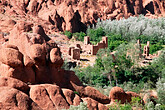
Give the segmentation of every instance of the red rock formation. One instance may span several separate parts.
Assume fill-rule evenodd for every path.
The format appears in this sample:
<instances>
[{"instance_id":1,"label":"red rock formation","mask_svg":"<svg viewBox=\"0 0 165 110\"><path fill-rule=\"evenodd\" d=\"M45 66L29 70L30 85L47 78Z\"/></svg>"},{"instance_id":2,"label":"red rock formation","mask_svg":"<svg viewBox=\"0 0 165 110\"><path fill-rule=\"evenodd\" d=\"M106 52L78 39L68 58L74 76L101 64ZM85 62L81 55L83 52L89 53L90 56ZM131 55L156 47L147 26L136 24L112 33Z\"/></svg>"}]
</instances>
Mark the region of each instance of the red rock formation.
<instances>
[{"instance_id":1,"label":"red rock formation","mask_svg":"<svg viewBox=\"0 0 165 110\"><path fill-rule=\"evenodd\" d=\"M17 79L9 77L4 77L0 76L0 87L4 87L5 86L17 89L23 92L28 93L28 92L30 89L30 87L25 83Z\"/></svg>"},{"instance_id":2,"label":"red rock formation","mask_svg":"<svg viewBox=\"0 0 165 110\"><path fill-rule=\"evenodd\" d=\"M165 16L165 10L164 1L158 0L84 0L74 1L54 0L54 2L51 0L37 0L39 1L33 0L26 0L22 1L16 0L8 1L10 0L1 0L1 2L0 7L1 5L3 11L2 12L6 15L10 15L17 17L19 21L22 18L31 22L42 25L45 29L46 27L46 32L61 31L63 31L67 30L72 32L83 31L86 29L87 25L95 24L96 23L98 18L105 20L106 19L122 19L123 17L127 18L132 15L134 15L138 16L139 14L143 14L149 16L149 17L154 15L151 14L155 14L157 16ZM15 21L9 19L9 20L4 22L12 23L7 27L9 28L11 24L13 26L15 23ZM18 15L21 15L21 18L18 17ZM2 7L8 7L5 9Z\"/></svg>"},{"instance_id":3,"label":"red rock formation","mask_svg":"<svg viewBox=\"0 0 165 110\"><path fill-rule=\"evenodd\" d=\"M134 92L129 91L125 92L122 88L118 87L114 87L110 90L109 97L111 100L111 104L114 104L117 99L118 102L119 100L121 104L128 103L130 103L132 99L132 97L139 97L141 100L141 97L139 96L140 95Z\"/></svg>"},{"instance_id":4,"label":"red rock formation","mask_svg":"<svg viewBox=\"0 0 165 110\"><path fill-rule=\"evenodd\" d=\"M124 90L122 88L118 87L113 87L110 92L109 95L110 100L111 98L111 103L115 102L116 100L121 102L121 104L125 103L126 101L126 94Z\"/></svg>"},{"instance_id":5,"label":"red rock formation","mask_svg":"<svg viewBox=\"0 0 165 110\"><path fill-rule=\"evenodd\" d=\"M126 92L127 96L127 102L131 102L132 101L132 97L139 97L140 98L139 94L136 93L131 91L128 91Z\"/></svg>"},{"instance_id":6,"label":"red rock formation","mask_svg":"<svg viewBox=\"0 0 165 110\"><path fill-rule=\"evenodd\" d=\"M88 106L89 110L108 110L108 108L104 105L98 102L97 101L90 98L82 98L83 101L87 103L87 108Z\"/></svg>"},{"instance_id":7,"label":"red rock formation","mask_svg":"<svg viewBox=\"0 0 165 110\"><path fill-rule=\"evenodd\" d=\"M71 90L69 89L62 89L63 93L66 98L67 102L71 105L77 106L81 103L79 102L82 102L81 98Z\"/></svg>"},{"instance_id":8,"label":"red rock formation","mask_svg":"<svg viewBox=\"0 0 165 110\"><path fill-rule=\"evenodd\" d=\"M143 98L144 104L149 103L146 101L150 100L151 101L156 105L156 99L158 99L157 92L155 91L147 91L149 92L145 94Z\"/></svg>"},{"instance_id":9,"label":"red rock formation","mask_svg":"<svg viewBox=\"0 0 165 110\"><path fill-rule=\"evenodd\" d=\"M9 87L0 87L0 101L2 106L0 106L0 109L6 109L8 108L18 110L16 109L21 110L42 110L37 104L30 99L28 95L16 89Z\"/></svg>"},{"instance_id":10,"label":"red rock formation","mask_svg":"<svg viewBox=\"0 0 165 110\"><path fill-rule=\"evenodd\" d=\"M102 94L94 88L87 86L87 87L83 85L73 71L67 71L62 69L61 67L63 64L63 60L61 57L61 53L60 49L55 42L48 37L41 26L35 26L33 29L33 33L28 33L32 30L32 26L25 22L21 22L24 24L16 24L14 29L10 32L13 32L8 36L9 40L7 44L2 46L1 51L2 55L0 59L0 75L4 77L0 78L0 89L4 86L15 88L19 90L23 91L28 94L29 88L25 83L30 84L35 84L30 86L30 90L29 94L31 99L36 103L37 103L39 107L46 110L49 109L64 109L62 108L68 109L70 105L79 105L81 101L81 97L89 97L99 103L106 104L110 102L109 98ZM7 103L3 99L2 107L5 107ZM20 107L12 106L17 108L11 108L13 109L24 109ZM77 91L79 95L77 95L72 91ZM67 88L62 91L61 88ZM103 108L103 105L98 106ZM11 76L13 78L7 78ZM50 84L44 84L48 82ZM24 103L24 98L22 100ZM24 108L29 109L28 107ZM9 96L4 96L7 97Z\"/></svg>"},{"instance_id":11,"label":"red rock formation","mask_svg":"<svg viewBox=\"0 0 165 110\"><path fill-rule=\"evenodd\" d=\"M33 86L32 84L30 91L30 98L42 108L42 109L47 110L63 109L68 109L69 107L69 105L62 95L62 91L61 91L60 87L56 86L57 85L44 84L42 85L35 85Z\"/></svg>"}]
</instances>

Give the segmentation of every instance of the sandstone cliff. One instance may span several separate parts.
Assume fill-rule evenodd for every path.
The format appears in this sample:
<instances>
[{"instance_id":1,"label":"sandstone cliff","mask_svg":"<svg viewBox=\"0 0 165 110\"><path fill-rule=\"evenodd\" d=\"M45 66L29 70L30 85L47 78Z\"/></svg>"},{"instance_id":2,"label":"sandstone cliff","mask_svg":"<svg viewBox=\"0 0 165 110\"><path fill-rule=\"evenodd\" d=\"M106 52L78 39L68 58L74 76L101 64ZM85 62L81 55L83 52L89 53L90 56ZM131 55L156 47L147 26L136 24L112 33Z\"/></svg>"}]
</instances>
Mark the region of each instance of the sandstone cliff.
<instances>
[{"instance_id":1,"label":"sandstone cliff","mask_svg":"<svg viewBox=\"0 0 165 110\"><path fill-rule=\"evenodd\" d=\"M63 31L67 30L73 32L81 31L85 31L88 25L94 24L96 23L98 18L105 20L106 19L116 19L118 20L123 18L127 18L130 16L138 16L139 14L143 14L149 17L154 17L165 16L165 1L161 0L0 0L0 13L4 15L11 16L9 17L13 19L18 18L14 21L21 20L19 19L24 20L42 25L46 30L46 33L56 31ZM7 25L7 27L11 28L12 26ZM11 23L13 21L7 21Z\"/></svg>"}]
</instances>

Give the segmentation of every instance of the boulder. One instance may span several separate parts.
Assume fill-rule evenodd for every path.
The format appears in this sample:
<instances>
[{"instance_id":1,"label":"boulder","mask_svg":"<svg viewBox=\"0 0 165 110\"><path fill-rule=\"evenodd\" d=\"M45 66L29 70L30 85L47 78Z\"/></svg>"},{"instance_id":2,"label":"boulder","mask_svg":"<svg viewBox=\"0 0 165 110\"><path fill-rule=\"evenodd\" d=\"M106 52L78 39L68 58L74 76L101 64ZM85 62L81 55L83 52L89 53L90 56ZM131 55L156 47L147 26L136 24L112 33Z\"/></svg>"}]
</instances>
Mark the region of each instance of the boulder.
<instances>
[{"instance_id":1,"label":"boulder","mask_svg":"<svg viewBox=\"0 0 165 110\"><path fill-rule=\"evenodd\" d=\"M126 93L127 97L126 95L127 99L127 102L131 103L130 102L132 101L132 97L139 97L141 99L139 95L139 94L136 93L131 91L127 91Z\"/></svg>"},{"instance_id":2,"label":"boulder","mask_svg":"<svg viewBox=\"0 0 165 110\"><path fill-rule=\"evenodd\" d=\"M24 21L20 21L16 23L18 24L15 25L15 29L16 28L18 32L28 32L32 30L31 26L32 28L32 24Z\"/></svg>"},{"instance_id":3,"label":"boulder","mask_svg":"<svg viewBox=\"0 0 165 110\"><path fill-rule=\"evenodd\" d=\"M88 109L91 110L108 110L108 108L102 104L91 98L87 97L88 98L82 98L83 102L86 102L87 104Z\"/></svg>"},{"instance_id":4,"label":"boulder","mask_svg":"<svg viewBox=\"0 0 165 110\"><path fill-rule=\"evenodd\" d=\"M85 88L85 93L84 94L89 97L101 103L106 104L110 103L110 102L109 98L101 93L97 90L92 87L88 86L86 87Z\"/></svg>"},{"instance_id":5,"label":"boulder","mask_svg":"<svg viewBox=\"0 0 165 110\"><path fill-rule=\"evenodd\" d=\"M29 56L25 55L24 55L23 60L24 58L24 65L27 67L32 67L34 64L35 63Z\"/></svg>"},{"instance_id":6,"label":"boulder","mask_svg":"<svg viewBox=\"0 0 165 110\"><path fill-rule=\"evenodd\" d=\"M86 98L82 98L83 102L86 102L87 104L87 108L88 106L89 110L98 110L98 102L88 97Z\"/></svg>"},{"instance_id":7,"label":"boulder","mask_svg":"<svg viewBox=\"0 0 165 110\"><path fill-rule=\"evenodd\" d=\"M45 33L44 29L43 28L41 25L36 25L38 26L34 26L33 29L33 33L36 33L40 35L47 41L51 40L50 39Z\"/></svg>"},{"instance_id":8,"label":"boulder","mask_svg":"<svg viewBox=\"0 0 165 110\"><path fill-rule=\"evenodd\" d=\"M35 74L32 68L30 67L25 68L21 67L14 67L14 68L2 63L1 65L0 63L0 72L1 74L0 75L6 77L10 77L15 78L27 83L30 82L31 83L35 83Z\"/></svg>"},{"instance_id":9,"label":"boulder","mask_svg":"<svg viewBox=\"0 0 165 110\"><path fill-rule=\"evenodd\" d=\"M61 53L59 48L53 48L50 52L50 60L54 65L55 63L56 67L61 67L62 66L64 62L62 58L61 57Z\"/></svg>"},{"instance_id":10,"label":"boulder","mask_svg":"<svg viewBox=\"0 0 165 110\"><path fill-rule=\"evenodd\" d=\"M2 48L0 51L1 55L0 60L1 62L12 67L16 67L24 65L22 63L23 59L23 55L17 50L12 48Z\"/></svg>"},{"instance_id":11,"label":"boulder","mask_svg":"<svg viewBox=\"0 0 165 110\"><path fill-rule=\"evenodd\" d=\"M145 105L148 101L148 100L152 101L156 106L156 99L158 99L157 92L155 91L148 91L148 93L144 94L143 101Z\"/></svg>"},{"instance_id":12,"label":"boulder","mask_svg":"<svg viewBox=\"0 0 165 110\"><path fill-rule=\"evenodd\" d=\"M49 94L44 86L38 85L32 85L34 86L29 86L31 87L30 90L30 98L36 103L44 110L52 110L50 109L55 110L55 106L50 98Z\"/></svg>"},{"instance_id":13,"label":"boulder","mask_svg":"<svg viewBox=\"0 0 165 110\"><path fill-rule=\"evenodd\" d=\"M62 91L60 87L56 85L52 85L48 87L47 86L47 91L48 91L50 98L51 96L51 100L52 100L56 107L56 109L68 109L69 107L69 105L65 99L62 93Z\"/></svg>"},{"instance_id":14,"label":"boulder","mask_svg":"<svg viewBox=\"0 0 165 110\"><path fill-rule=\"evenodd\" d=\"M17 46L10 44L9 44L4 47L6 48L13 48L11 49L19 50Z\"/></svg>"},{"instance_id":15,"label":"boulder","mask_svg":"<svg viewBox=\"0 0 165 110\"><path fill-rule=\"evenodd\" d=\"M29 49L30 54L30 58L35 61L35 64L37 62L43 64L44 64L46 59L45 60L46 56L46 52L45 49L42 45L38 44L34 44L30 46L30 51Z\"/></svg>"},{"instance_id":16,"label":"boulder","mask_svg":"<svg viewBox=\"0 0 165 110\"><path fill-rule=\"evenodd\" d=\"M81 98L71 90L67 89L62 89L64 95L67 101L70 105L74 105L77 106L81 103L79 102L82 102Z\"/></svg>"},{"instance_id":17,"label":"boulder","mask_svg":"<svg viewBox=\"0 0 165 110\"><path fill-rule=\"evenodd\" d=\"M29 96L22 92L16 89L9 87L0 87L0 101L2 106L0 106L0 108L4 109L12 107L11 108L11 109L26 110L42 110L39 106L30 99Z\"/></svg>"},{"instance_id":18,"label":"boulder","mask_svg":"<svg viewBox=\"0 0 165 110\"><path fill-rule=\"evenodd\" d=\"M83 101L82 100L80 97L80 95L79 97L76 93L75 96L73 100L73 105L77 106L81 104L79 103Z\"/></svg>"},{"instance_id":19,"label":"boulder","mask_svg":"<svg viewBox=\"0 0 165 110\"><path fill-rule=\"evenodd\" d=\"M33 43L31 44L43 44L45 41L43 37L41 35L37 34L33 34L32 38L29 40Z\"/></svg>"},{"instance_id":20,"label":"boulder","mask_svg":"<svg viewBox=\"0 0 165 110\"><path fill-rule=\"evenodd\" d=\"M109 97L111 101L111 103L115 102L117 100L121 102L121 104L125 103L126 101L126 94L124 90L122 88L118 87L114 87L110 90Z\"/></svg>"},{"instance_id":21,"label":"boulder","mask_svg":"<svg viewBox=\"0 0 165 110\"><path fill-rule=\"evenodd\" d=\"M17 79L9 77L6 77L0 76L0 87L6 86L9 87L17 89L23 92L28 93L30 89L30 87L25 83Z\"/></svg>"},{"instance_id":22,"label":"boulder","mask_svg":"<svg viewBox=\"0 0 165 110\"><path fill-rule=\"evenodd\" d=\"M65 109L68 109L69 107L69 105L65 99L62 94L62 92L59 86L55 85L47 84L42 84L40 85L31 85L30 88L31 86L30 93L30 98L39 105L42 109L47 110Z\"/></svg>"}]
</instances>

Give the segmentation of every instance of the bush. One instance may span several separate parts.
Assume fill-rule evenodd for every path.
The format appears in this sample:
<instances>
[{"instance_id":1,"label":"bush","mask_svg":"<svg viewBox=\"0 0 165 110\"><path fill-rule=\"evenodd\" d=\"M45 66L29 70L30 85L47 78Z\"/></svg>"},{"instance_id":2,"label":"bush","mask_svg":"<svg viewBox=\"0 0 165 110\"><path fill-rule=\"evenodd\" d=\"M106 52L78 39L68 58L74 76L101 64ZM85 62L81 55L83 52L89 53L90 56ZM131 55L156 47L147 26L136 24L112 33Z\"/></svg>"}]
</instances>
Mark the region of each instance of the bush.
<instances>
[{"instance_id":1,"label":"bush","mask_svg":"<svg viewBox=\"0 0 165 110\"><path fill-rule=\"evenodd\" d=\"M162 105L165 105L165 78L161 78L163 79L159 79L156 85L157 89L158 99L158 103Z\"/></svg>"},{"instance_id":2,"label":"bush","mask_svg":"<svg viewBox=\"0 0 165 110\"><path fill-rule=\"evenodd\" d=\"M119 85L119 87L123 88L125 92L126 91L134 91L132 92L140 93L141 90L145 90L150 89L149 84L147 83L142 82L136 83L134 83L130 81L128 82L124 82L124 83Z\"/></svg>"},{"instance_id":3,"label":"bush","mask_svg":"<svg viewBox=\"0 0 165 110\"><path fill-rule=\"evenodd\" d=\"M87 35L90 36L90 40L92 41L99 42L101 40L102 36L106 36L105 35L104 29L100 27L101 28L95 29L88 29L87 31Z\"/></svg>"},{"instance_id":4,"label":"bush","mask_svg":"<svg viewBox=\"0 0 165 110\"><path fill-rule=\"evenodd\" d=\"M64 34L65 35L70 39L72 38L72 33L69 31L65 31Z\"/></svg>"},{"instance_id":5,"label":"bush","mask_svg":"<svg viewBox=\"0 0 165 110\"><path fill-rule=\"evenodd\" d=\"M113 83L111 82L115 81L117 85L117 83L122 83L127 80L125 73L126 72L130 73L129 72L129 70L133 64L133 63L130 58L126 58L126 48L128 48L124 45L122 45L122 46L118 48L115 54L116 57L117 55L117 57L114 61L113 59L109 49L100 49L97 54L96 65L97 67L101 69L103 74L109 79L111 85L112 84L113 86Z\"/></svg>"},{"instance_id":6,"label":"bush","mask_svg":"<svg viewBox=\"0 0 165 110\"><path fill-rule=\"evenodd\" d=\"M117 105L111 106L110 105L109 110L132 110L132 106L129 104L125 104L121 105L120 103L117 103Z\"/></svg>"},{"instance_id":7,"label":"bush","mask_svg":"<svg viewBox=\"0 0 165 110\"><path fill-rule=\"evenodd\" d=\"M78 77L80 80L80 81L84 83L92 86L93 85L97 86L95 85L102 86L102 87L109 84L107 77L101 74L101 72L99 68L95 67L88 66L87 68L83 68L81 69L78 67L74 69L75 73Z\"/></svg>"},{"instance_id":8,"label":"bush","mask_svg":"<svg viewBox=\"0 0 165 110\"><path fill-rule=\"evenodd\" d=\"M72 105L71 104L69 110L88 110L87 105L87 103L80 102L80 105L76 106Z\"/></svg>"},{"instance_id":9,"label":"bush","mask_svg":"<svg viewBox=\"0 0 165 110\"><path fill-rule=\"evenodd\" d=\"M124 41L124 40L120 34L109 34L108 37L108 48L112 51L113 50L121 44L124 43L126 43L126 41Z\"/></svg>"},{"instance_id":10,"label":"bush","mask_svg":"<svg viewBox=\"0 0 165 110\"><path fill-rule=\"evenodd\" d=\"M143 39L140 40L144 40L146 43L146 39L147 40L151 41L151 44L158 42L162 43L160 44L165 44L165 18L151 19L148 18L141 15L138 17L130 17L127 19L123 19L118 21L116 20L107 20L103 21L99 20L98 21L96 25L95 29L102 28L103 28L104 32L108 35L109 34L120 34L124 40L128 41L137 39L139 36ZM140 36L142 35L146 37L144 37Z\"/></svg>"},{"instance_id":11,"label":"bush","mask_svg":"<svg viewBox=\"0 0 165 110\"><path fill-rule=\"evenodd\" d=\"M78 33L77 31L77 33L73 33L73 37L74 36L76 40L80 41L84 41L84 36L85 36L87 35L83 32Z\"/></svg>"},{"instance_id":12,"label":"bush","mask_svg":"<svg viewBox=\"0 0 165 110\"><path fill-rule=\"evenodd\" d=\"M158 42L157 44L150 45L150 54L152 54L159 50L161 50L163 48L162 45L161 46Z\"/></svg>"},{"instance_id":13,"label":"bush","mask_svg":"<svg viewBox=\"0 0 165 110\"><path fill-rule=\"evenodd\" d=\"M163 49L161 55L159 57L154 59L151 65L154 70L156 74L158 74L160 78L165 78L165 49Z\"/></svg>"},{"instance_id":14,"label":"bush","mask_svg":"<svg viewBox=\"0 0 165 110\"><path fill-rule=\"evenodd\" d=\"M154 110L155 107L154 106L153 102L151 101L144 106L146 106L146 110Z\"/></svg>"}]
</instances>

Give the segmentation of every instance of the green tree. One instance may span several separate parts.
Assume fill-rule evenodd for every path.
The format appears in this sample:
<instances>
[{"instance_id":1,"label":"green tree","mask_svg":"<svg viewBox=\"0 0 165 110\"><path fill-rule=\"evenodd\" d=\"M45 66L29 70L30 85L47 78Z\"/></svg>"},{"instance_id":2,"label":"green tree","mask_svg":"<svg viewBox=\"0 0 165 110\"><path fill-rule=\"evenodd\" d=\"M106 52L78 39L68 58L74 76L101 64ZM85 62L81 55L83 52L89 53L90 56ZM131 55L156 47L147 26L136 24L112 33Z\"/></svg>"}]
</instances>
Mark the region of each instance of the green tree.
<instances>
[{"instance_id":1,"label":"green tree","mask_svg":"<svg viewBox=\"0 0 165 110\"><path fill-rule=\"evenodd\" d=\"M90 40L92 41L99 42L101 40L102 36L105 36L105 32L104 32L103 28L99 27L101 28L95 29L88 29L87 31L87 35L90 36Z\"/></svg>"}]
</instances>

